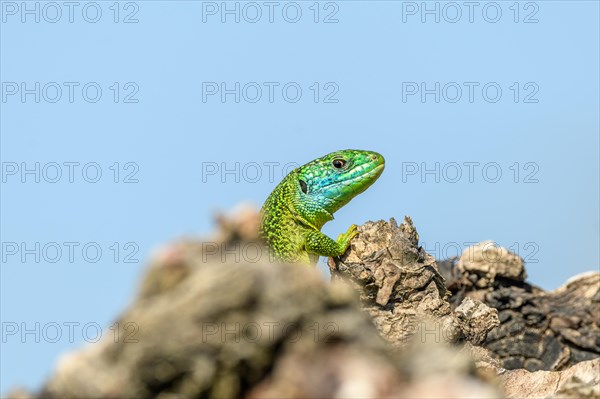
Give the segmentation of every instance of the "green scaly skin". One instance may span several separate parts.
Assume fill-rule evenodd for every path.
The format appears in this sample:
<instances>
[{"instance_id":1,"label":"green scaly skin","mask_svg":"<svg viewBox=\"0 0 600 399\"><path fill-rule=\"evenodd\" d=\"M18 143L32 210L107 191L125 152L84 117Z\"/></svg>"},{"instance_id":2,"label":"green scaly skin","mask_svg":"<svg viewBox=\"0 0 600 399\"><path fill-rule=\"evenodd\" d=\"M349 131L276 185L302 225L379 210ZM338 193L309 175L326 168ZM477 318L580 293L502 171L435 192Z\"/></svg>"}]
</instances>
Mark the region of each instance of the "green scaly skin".
<instances>
[{"instance_id":1,"label":"green scaly skin","mask_svg":"<svg viewBox=\"0 0 600 399\"><path fill-rule=\"evenodd\" d=\"M261 235L276 259L283 262L300 263L315 265L319 256L339 256L345 253L352 239L358 234L356 225L351 225L349 229L335 240L331 239L320 231L324 224L334 218L333 214L356 196L364 191L376 181L383 171L385 164L383 156L375 152L358 150L343 150L328 154L294 170L287 175L269 196L261 210Z\"/></svg>"}]
</instances>

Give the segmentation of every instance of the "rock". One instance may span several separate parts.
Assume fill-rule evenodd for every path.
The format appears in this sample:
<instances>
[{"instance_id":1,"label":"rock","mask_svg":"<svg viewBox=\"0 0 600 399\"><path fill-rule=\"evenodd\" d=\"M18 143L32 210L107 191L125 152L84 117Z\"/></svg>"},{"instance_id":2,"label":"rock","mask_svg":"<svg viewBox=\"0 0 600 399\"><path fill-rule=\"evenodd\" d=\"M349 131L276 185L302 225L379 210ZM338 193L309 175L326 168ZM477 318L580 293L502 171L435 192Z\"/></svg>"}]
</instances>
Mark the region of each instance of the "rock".
<instances>
[{"instance_id":1,"label":"rock","mask_svg":"<svg viewBox=\"0 0 600 399\"><path fill-rule=\"evenodd\" d=\"M600 357L600 282L600 273L585 273L575 277L553 292L547 292L524 281L525 274L522 261L517 260L518 256L503 248L488 250L482 249L491 246L490 242L484 242L464 251L460 260L454 259L442 262L444 275L448 278L447 287L452 293L450 300L456 307L466 297L480 299L486 304L498 310L498 316L501 324L489 333L483 345L497 357L506 369L525 368L531 371L542 370L562 370L579 362ZM486 255L490 250L493 255Z\"/></svg>"},{"instance_id":2,"label":"rock","mask_svg":"<svg viewBox=\"0 0 600 399\"><path fill-rule=\"evenodd\" d=\"M450 293L445 288L444 279L438 271L435 259L424 251L418 244L418 234L410 218L406 217L400 227L394 219L388 221L368 222L359 227L359 235L352 241L350 250L342 257L328 259L333 281L344 281L355 289L360 298L363 309L369 313L382 336L395 347L402 347L409 337L415 333L426 318L433 318L437 319L435 329L426 333L437 335L439 339L449 342L469 341L475 344L483 342L488 332L499 323L496 311L478 300L469 298L454 311L448 299Z\"/></svg>"},{"instance_id":3,"label":"rock","mask_svg":"<svg viewBox=\"0 0 600 399\"><path fill-rule=\"evenodd\" d=\"M245 206L232 214L217 217L219 231L202 241L186 240L169 245L156 252L133 302L117 319L118 333L63 356L40 392L29 392L19 388L8 393L8 398L135 398L242 397L250 398L361 397L536 398L540 397L597 398L600 393L600 358L596 357L599 292L597 274L581 275L549 294L523 281L525 274L513 256L497 249L502 266L483 265L481 261L460 264L458 259L442 262L439 271L435 260L418 245L418 234L409 217L399 227L395 221L369 222L359 228L359 232L345 256L328 260L334 282L327 284L315 270L295 265L272 264L254 231L258 214ZM547 366L561 371L539 371Z\"/></svg>"},{"instance_id":4,"label":"rock","mask_svg":"<svg viewBox=\"0 0 600 399\"><path fill-rule=\"evenodd\" d=\"M26 390L25 388L21 387L15 387L4 396L10 399L31 399L35 398L34 394Z\"/></svg>"},{"instance_id":5,"label":"rock","mask_svg":"<svg viewBox=\"0 0 600 399\"><path fill-rule=\"evenodd\" d=\"M223 262L222 253L202 253L206 246L188 241L175 244L160 251L152 262L139 295L117 320L120 328L117 341L111 336L65 356L60 360L52 376L37 395L15 390L14 395L36 398L110 398L133 397L139 398L238 397L410 397L430 391L450 397L461 398L468 394L484 398L497 398L502 392L475 372L475 365L468 355L436 342L436 336L427 333L432 327L425 327L424 339L406 345L408 351L402 356L393 353L380 337L369 316L361 310L354 291L344 285L326 283L316 271L295 265L270 264L264 259L255 263L229 261ZM462 317L469 319L481 311L475 302L468 300L460 311ZM175 280L171 273L175 263L180 270Z\"/></svg>"},{"instance_id":6,"label":"rock","mask_svg":"<svg viewBox=\"0 0 600 399\"><path fill-rule=\"evenodd\" d=\"M584 382L580 378L573 376L563 383L555 394L556 397L565 398L570 398L577 399L579 398L596 399L600 397L600 384L596 383Z\"/></svg>"},{"instance_id":7,"label":"rock","mask_svg":"<svg viewBox=\"0 0 600 399\"><path fill-rule=\"evenodd\" d=\"M506 371L499 375L500 382L504 388L505 395L509 398L550 398L554 397L559 398L597 398L600 391L600 359L593 359L595 360L578 363L562 371L543 371L529 372L523 369Z\"/></svg>"},{"instance_id":8,"label":"rock","mask_svg":"<svg viewBox=\"0 0 600 399\"><path fill-rule=\"evenodd\" d=\"M484 241L473 246L466 248L463 252L457 264L458 272L464 275L476 274L478 278L475 285L481 288L489 286L495 282L497 277L519 281L525 281L526 275L523 260L517 255L491 241Z\"/></svg>"},{"instance_id":9,"label":"rock","mask_svg":"<svg viewBox=\"0 0 600 399\"><path fill-rule=\"evenodd\" d=\"M475 301L469 298L465 298L461 303L454 311L456 318L460 323L460 328L465 339L469 342L478 345L484 342L489 331L500 324L496 313L488 306L479 301Z\"/></svg>"},{"instance_id":10,"label":"rock","mask_svg":"<svg viewBox=\"0 0 600 399\"><path fill-rule=\"evenodd\" d=\"M59 363L54 374L40 393L40 397L72 398L91 397L237 397L265 392L287 393L298 398L313 392L332 397L356 384L370 388L366 392L374 396L393 395L397 388L398 366L381 340L367 315L360 311L351 291L345 287L327 285L316 271L296 266L241 262L221 262L221 254L210 254L204 263L196 250L201 246L177 245L187 271L184 278L170 289L139 297L118 319L122 339L117 342L111 337L64 357ZM322 366L318 369L326 374L308 385L302 378L292 385L287 378L299 363L308 372L316 362ZM377 372L362 374L357 371L375 367ZM135 327L128 337L125 326L129 323ZM161 269L170 268L159 261L154 267ZM331 380L339 381L332 386Z\"/></svg>"}]
</instances>

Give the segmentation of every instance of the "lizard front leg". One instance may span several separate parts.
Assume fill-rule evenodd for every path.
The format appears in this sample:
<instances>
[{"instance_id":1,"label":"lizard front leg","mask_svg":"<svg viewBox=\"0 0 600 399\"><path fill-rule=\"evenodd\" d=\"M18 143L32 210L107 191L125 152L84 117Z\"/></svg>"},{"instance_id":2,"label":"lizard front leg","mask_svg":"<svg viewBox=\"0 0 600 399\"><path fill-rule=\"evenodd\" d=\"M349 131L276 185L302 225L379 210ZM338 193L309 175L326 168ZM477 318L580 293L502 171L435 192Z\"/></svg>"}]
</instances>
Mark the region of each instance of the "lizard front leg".
<instances>
[{"instance_id":1,"label":"lizard front leg","mask_svg":"<svg viewBox=\"0 0 600 399\"><path fill-rule=\"evenodd\" d=\"M328 256L330 257L339 256L345 253L350 244L350 241L358 234L357 227L353 223L346 232L339 235L337 241L335 241L319 231L318 230L312 231L307 235L305 246L307 252L323 256Z\"/></svg>"}]
</instances>

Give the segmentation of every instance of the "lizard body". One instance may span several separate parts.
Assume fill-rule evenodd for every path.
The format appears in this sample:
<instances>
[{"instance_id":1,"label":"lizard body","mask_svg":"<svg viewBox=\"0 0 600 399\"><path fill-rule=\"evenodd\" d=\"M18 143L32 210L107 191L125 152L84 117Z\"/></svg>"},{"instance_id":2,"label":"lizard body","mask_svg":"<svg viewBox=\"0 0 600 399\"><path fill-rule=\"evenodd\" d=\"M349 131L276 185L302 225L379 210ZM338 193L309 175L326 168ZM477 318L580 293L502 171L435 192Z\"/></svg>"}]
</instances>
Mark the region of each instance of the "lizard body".
<instances>
[{"instance_id":1,"label":"lizard body","mask_svg":"<svg viewBox=\"0 0 600 399\"><path fill-rule=\"evenodd\" d=\"M333 219L333 214L356 196L364 191L376 181L383 171L385 163L384 157L375 152L358 150L343 150L331 153L293 170L280 183L269 196L261 210L261 234L272 254L278 261L309 264L315 265L319 256L340 256L346 251L352 238L358 234L356 225L352 225L334 241L320 231L324 224Z\"/></svg>"}]
</instances>

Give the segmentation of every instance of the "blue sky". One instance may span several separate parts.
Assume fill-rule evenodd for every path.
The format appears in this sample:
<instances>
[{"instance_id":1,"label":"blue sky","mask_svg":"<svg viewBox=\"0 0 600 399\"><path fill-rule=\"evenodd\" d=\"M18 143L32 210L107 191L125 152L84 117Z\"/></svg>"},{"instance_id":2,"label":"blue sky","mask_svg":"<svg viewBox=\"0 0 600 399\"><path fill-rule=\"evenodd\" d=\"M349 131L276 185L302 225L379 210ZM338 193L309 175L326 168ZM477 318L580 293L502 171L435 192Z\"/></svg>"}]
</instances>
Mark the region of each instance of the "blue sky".
<instances>
[{"instance_id":1,"label":"blue sky","mask_svg":"<svg viewBox=\"0 0 600 399\"><path fill-rule=\"evenodd\" d=\"M337 214L323 231L334 237L353 223L411 215L426 249L438 258L454 255L470 243L490 239L519 252L526 259L529 281L550 290L581 271L598 270L600 232L599 199L599 7L596 1L481 2L472 9L459 3L416 2L275 2L271 9L261 3L229 3L188 1L82 2L71 8L27 1L28 14L20 2L1 1L1 71L2 249L1 282L2 344L0 393L19 383L35 389L49 373L61 353L94 340L97 332L111 335L110 324L132 298L146 262L156 247L186 236L200 236L213 230L212 215L246 201L260 205L290 165L299 165L337 149L358 148L378 151L386 157L386 169L378 182Z\"/></svg>"}]
</instances>

